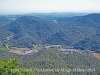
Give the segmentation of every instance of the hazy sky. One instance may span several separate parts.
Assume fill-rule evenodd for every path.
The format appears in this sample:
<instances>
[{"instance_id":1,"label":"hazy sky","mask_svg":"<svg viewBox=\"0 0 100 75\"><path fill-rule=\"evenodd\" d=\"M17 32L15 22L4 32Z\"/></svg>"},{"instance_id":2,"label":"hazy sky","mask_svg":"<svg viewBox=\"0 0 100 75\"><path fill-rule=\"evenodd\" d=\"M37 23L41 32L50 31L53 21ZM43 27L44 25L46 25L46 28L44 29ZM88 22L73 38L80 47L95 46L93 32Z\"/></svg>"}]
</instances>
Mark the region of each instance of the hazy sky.
<instances>
[{"instance_id":1,"label":"hazy sky","mask_svg":"<svg viewBox=\"0 0 100 75\"><path fill-rule=\"evenodd\" d=\"M42 12L46 13L47 12L100 12L100 0L0 0L0 13L29 13L38 12Z\"/></svg>"}]
</instances>

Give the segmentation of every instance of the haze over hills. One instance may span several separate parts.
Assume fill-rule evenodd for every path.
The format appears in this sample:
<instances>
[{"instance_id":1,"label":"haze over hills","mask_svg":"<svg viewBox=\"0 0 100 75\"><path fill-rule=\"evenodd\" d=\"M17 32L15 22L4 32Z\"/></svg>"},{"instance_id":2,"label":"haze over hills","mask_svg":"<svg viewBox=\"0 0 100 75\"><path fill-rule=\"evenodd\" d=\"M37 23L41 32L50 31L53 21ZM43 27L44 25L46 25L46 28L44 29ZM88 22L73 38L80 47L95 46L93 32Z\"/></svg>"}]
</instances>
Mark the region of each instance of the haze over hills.
<instances>
[{"instance_id":1,"label":"haze over hills","mask_svg":"<svg viewBox=\"0 0 100 75\"><path fill-rule=\"evenodd\" d=\"M34 44L59 44L69 46L73 46L74 48L85 49L90 49L95 50L95 51L99 49L100 44L99 39L100 41L99 36L95 39L99 41L92 41L94 40L96 35L99 35L100 19L100 14L91 14L83 16L69 17L55 17L55 20L54 18L49 20L50 19L36 17L32 16L25 16L21 17L14 21L8 24L1 27L1 31L3 29L4 32L7 32L8 30L8 33L4 33L0 36L2 39L2 36L6 38L9 34L9 36L12 35L12 38L8 42L11 46L26 47L33 47ZM83 43L79 43L83 40L87 40L85 39L88 38L90 42L90 43L88 41L84 42L88 44L88 46L83 47ZM91 45L89 44L91 43ZM96 47L98 48L95 48Z\"/></svg>"},{"instance_id":2,"label":"haze over hills","mask_svg":"<svg viewBox=\"0 0 100 75\"><path fill-rule=\"evenodd\" d=\"M30 13L26 15L29 15L39 17L51 20L59 18L64 18L69 17L82 16L89 14L87 13L61 13L55 12L53 13Z\"/></svg>"},{"instance_id":3,"label":"haze over hills","mask_svg":"<svg viewBox=\"0 0 100 75\"><path fill-rule=\"evenodd\" d=\"M75 26L84 26L95 27L100 26L99 23L100 25L100 14L90 14L88 15L82 16L78 16L67 18L59 18L58 20L60 24L64 27L64 26L66 27L70 26L68 27Z\"/></svg>"}]
</instances>

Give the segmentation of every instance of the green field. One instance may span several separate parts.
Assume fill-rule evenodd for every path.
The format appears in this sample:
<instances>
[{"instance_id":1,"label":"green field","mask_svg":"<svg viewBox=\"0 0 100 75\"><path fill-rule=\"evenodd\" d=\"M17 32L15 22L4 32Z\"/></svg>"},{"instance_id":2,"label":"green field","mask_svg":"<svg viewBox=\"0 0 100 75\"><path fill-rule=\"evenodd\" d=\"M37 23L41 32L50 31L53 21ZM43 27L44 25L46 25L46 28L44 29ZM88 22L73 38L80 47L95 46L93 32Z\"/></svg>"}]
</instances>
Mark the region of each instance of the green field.
<instances>
[{"instance_id":1,"label":"green field","mask_svg":"<svg viewBox=\"0 0 100 75\"><path fill-rule=\"evenodd\" d=\"M38 49L36 48L37 49L33 49L33 52L38 52Z\"/></svg>"},{"instance_id":2,"label":"green field","mask_svg":"<svg viewBox=\"0 0 100 75\"><path fill-rule=\"evenodd\" d=\"M45 48L48 49L52 47L60 47L62 45L46 45Z\"/></svg>"},{"instance_id":3,"label":"green field","mask_svg":"<svg viewBox=\"0 0 100 75\"><path fill-rule=\"evenodd\" d=\"M0 47L0 50L7 51L8 51L10 50L6 47Z\"/></svg>"}]
</instances>

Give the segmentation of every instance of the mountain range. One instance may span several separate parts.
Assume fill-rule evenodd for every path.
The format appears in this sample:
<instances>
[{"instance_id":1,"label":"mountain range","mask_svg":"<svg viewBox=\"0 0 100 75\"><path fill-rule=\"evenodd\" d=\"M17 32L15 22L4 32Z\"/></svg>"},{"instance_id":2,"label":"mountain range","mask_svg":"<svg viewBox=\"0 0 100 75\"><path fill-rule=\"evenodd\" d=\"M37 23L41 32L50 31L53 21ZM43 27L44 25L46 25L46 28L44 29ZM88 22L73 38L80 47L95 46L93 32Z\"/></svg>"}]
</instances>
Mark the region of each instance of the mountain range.
<instances>
[{"instance_id":1,"label":"mountain range","mask_svg":"<svg viewBox=\"0 0 100 75\"><path fill-rule=\"evenodd\" d=\"M1 20L0 22L0 32L1 36L0 37L0 41L5 44L5 43L10 45L9 46L26 47L32 48L34 44L59 44L67 46L73 46L74 48L81 49L89 49L95 51L100 52L100 34L100 14L91 14L83 16L65 17L57 17L49 19L26 15L16 19L17 20L8 20L7 18L4 25L1 24L2 22ZM11 40L7 40L7 37L11 36L11 35L13 36L9 39ZM5 42L6 39L7 41Z\"/></svg>"},{"instance_id":2,"label":"mountain range","mask_svg":"<svg viewBox=\"0 0 100 75\"><path fill-rule=\"evenodd\" d=\"M19 62L18 68L24 69L26 72L25 68L30 71L34 71L35 75L100 75L100 50L100 14L93 14L73 16L64 16L65 14L59 15L61 14L41 14L39 15L35 14L35 16L28 14L30 15L16 15L0 16L0 60L3 63L1 60L6 61L6 60L10 60L13 58L17 58ZM0 71L1 74L4 69L1 68ZM14 51L18 53L13 53L9 51ZM28 51L32 51L32 52L27 54ZM24 54L26 55L20 55L20 53ZM1 67L3 66L0 63ZM4 68L6 68L5 65ZM7 68L8 70L10 69L8 68ZM27 72L26 75L28 75Z\"/></svg>"}]
</instances>

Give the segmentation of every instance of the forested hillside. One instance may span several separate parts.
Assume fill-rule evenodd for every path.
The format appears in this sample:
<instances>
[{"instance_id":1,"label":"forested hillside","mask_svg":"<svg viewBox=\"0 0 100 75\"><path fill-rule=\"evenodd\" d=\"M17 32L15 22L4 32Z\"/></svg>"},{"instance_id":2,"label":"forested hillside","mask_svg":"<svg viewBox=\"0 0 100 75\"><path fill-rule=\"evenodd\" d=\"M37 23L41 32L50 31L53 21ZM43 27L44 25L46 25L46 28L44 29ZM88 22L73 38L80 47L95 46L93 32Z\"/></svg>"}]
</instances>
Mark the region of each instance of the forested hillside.
<instances>
[{"instance_id":1,"label":"forested hillside","mask_svg":"<svg viewBox=\"0 0 100 75\"><path fill-rule=\"evenodd\" d=\"M12 23L12 20L3 16L0 16L0 26L2 26L10 23L11 21Z\"/></svg>"},{"instance_id":2,"label":"forested hillside","mask_svg":"<svg viewBox=\"0 0 100 75\"><path fill-rule=\"evenodd\" d=\"M60 30L58 26L54 22L40 18L32 16L26 16L22 17L18 19L13 22L12 22L9 24L3 27L3 29L8 31L12 32L13 38L10 43L14 42L13 43L13 45L20 47L26 47L24 46L28 47L32 47L33 44L45 43L45 39L51 36L56 33Z\"/></svg>"},{"instance_id":3,"label":"forested hillside","mask_svg":"<svg viewBox=\"0 0 100 75\"><path fill-rule=\"evenodd\" d=\"M41 45L49 44L59 44L67 46L73 46L74 48L83 49L89 49L98 52L100 51L100 35L99 37L100 31L100 14L91 14L83 16L66 17L62 16L57 17L58 15L53 17L56 17L50 19L50 15L48 15L49 17L49 19L36 17L32 16L24 16L19 18L12 22L8 23L5 25L1 25L0 30L0 35L1 33L0 40L1 42L4 47L7 43L10 47L14 46L21 47L26 47L31 48L35 47L33 45L43 44ZM11 37L10 38L8 41L7 37ZM0 22L1 24L2 22L2 21ZM88 42L87 40L88 38Z\"/></svg>"},{"instance_id":4,"label":"forested hillside","mask_svg":"<svg viewBox=\"0 0 100 75\"><path fill-rule=\"evenodd\" d=\"M81 16L71 17L67 18L69 17L65 18L59 18L55 20L58 22L58 23L61 29L61 31L55 34L48 39L46 39L47 43L55 44L59 43L60 44L71 46L74 46L74 48L83 49L81 50L86 49L88 49L98 52L100 51L100 41L99 37L100 39L99 33L100 35L100 14L89 14L91 15ZM86 38L90 40L88 41L86 41ZM81 41L85 41L84 43Z\"/></svg>"},{"instance_id":5,"label":"forested hillside","mask_svg":"<svg viewBox=\"0 0 100 75\"><path fill-rule=\"evenodd\" d=\"M34 72L35 72L36 75L52 75L50 74L55 75L76 75L74 74L79 75L99 75L100 73L100 60L96 58L91 55L90 55L83 51L81 54L76 52L66 53L68 54L64 53L60 52L61 51L56 50L56 48L52 48L48 49L43 49L38 52L39 53L34 53L30 55L24 55L26 56L18 55L14 54L3 51L0 51L1 55L0 53L0 59L1 59L5 60L4 59L8 60L14 58L18 58L19 62L20 62L19 65L20 68L25 67L25 68ZM50 70L47 70L48 69Z\"/></svg>"},{"instance_id":6,"label":"forested hillside","mask_svg":"<svg viewBox=\"0 0 100 75\"><path fill-rule=\"evenodd\" d=\"M17 59L13 58L15 59L9 60L11 61L4 60L0 60L0 75L36 75L32 72L27 71L25 68L21 69L23 68L18 68L19 63Z\"/></svg>"}]
</instances>

